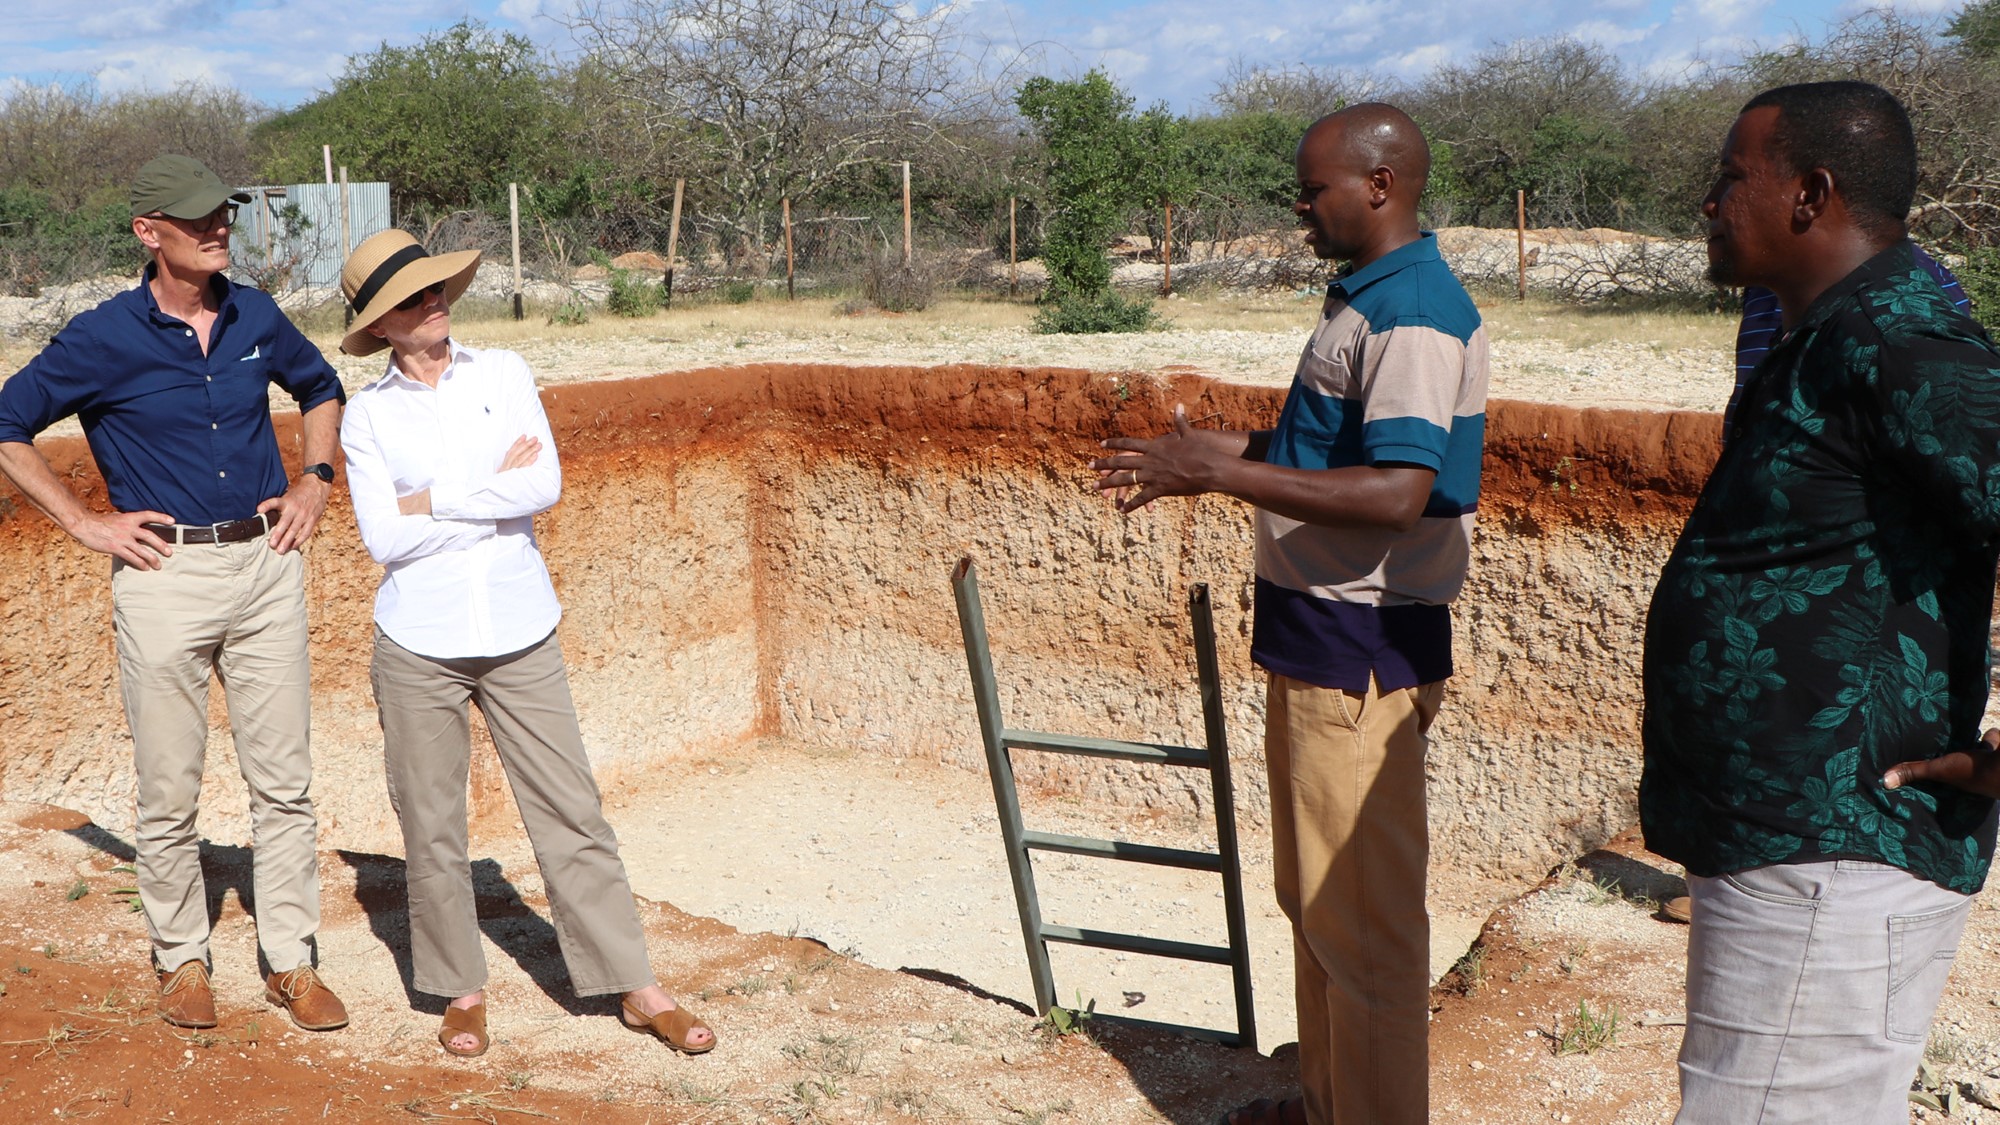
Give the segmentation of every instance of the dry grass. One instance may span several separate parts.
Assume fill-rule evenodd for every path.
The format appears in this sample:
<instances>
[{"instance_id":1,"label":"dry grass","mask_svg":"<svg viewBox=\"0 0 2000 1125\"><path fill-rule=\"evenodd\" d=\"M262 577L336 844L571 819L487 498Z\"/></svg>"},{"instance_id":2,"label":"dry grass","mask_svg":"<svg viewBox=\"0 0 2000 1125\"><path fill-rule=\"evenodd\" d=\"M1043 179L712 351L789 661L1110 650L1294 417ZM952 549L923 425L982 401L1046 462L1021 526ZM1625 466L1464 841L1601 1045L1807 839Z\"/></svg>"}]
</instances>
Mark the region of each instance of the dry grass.
<instances>
[{"instance_id":1,"label":"dry grass","mask_svg":"<svg viewBox=\"0 0 2000 1125\"><path fill-rule=\"evenodd\" d=\"M1526 301L1484 298L1479 303L1490 336L1497 340L1551 340L1577 350L1607 343L1646 343L1663 350L1687 348L1733 348L1738 318L1735 314L1665 309L1621 309L1604 306L1581 307L1532 296Z\"/></svg>"}]
</instances>

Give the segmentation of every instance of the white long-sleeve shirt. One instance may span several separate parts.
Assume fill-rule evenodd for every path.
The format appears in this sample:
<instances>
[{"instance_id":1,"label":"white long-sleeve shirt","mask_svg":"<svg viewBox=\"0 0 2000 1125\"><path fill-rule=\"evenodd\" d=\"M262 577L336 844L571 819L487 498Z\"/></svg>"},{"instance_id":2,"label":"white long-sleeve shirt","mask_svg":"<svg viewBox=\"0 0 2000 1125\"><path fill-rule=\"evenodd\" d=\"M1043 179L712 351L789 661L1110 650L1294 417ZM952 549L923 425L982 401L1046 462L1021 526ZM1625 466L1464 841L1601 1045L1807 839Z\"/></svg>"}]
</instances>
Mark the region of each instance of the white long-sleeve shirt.
<instances>
[{"instance_id":1,"label":"white long-sleeve shirt","mask_svg":"<svg viewBox=\"0 0 2000 1125\"><path fill-rule=\"evenodd\" d=\"M553 506L561 495L561 472L553 438L527 363L514 352L468 348L452 340L452 361L434 389L402 373L392 359L384 376L353 395L344 413L341 435L352 502L362 541L372 557L384 566L373 618L390 639L413 653L440 659L495 656L525 649L551 633L562 612L533 534L532 516ZM526 467L497 472L509 447L523 434L542 442L536 462ZM397 498L429 488L430 515L401 515Z\"/></svg>"}]
</instances>

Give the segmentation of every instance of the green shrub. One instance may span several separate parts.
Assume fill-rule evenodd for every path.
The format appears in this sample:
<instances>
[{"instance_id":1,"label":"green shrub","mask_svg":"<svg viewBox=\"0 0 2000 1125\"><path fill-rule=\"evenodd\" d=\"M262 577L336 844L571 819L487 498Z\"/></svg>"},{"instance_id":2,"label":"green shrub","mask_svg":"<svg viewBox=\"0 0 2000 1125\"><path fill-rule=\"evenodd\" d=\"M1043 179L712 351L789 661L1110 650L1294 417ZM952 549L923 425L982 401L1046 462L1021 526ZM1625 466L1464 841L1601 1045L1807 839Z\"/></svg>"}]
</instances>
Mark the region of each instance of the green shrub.
<instances>
[{"instance_id":1,"label":"green shrub","mask_svg":"<svg viewBox=\"0 0 2000 1125\"><path fill-rule=\"evenodd\" d=\"M882 310L899 313L926 309L936 299L937 291L946 280L942 262L927 255L914 255L909 265L904 264L898 251L881 250L869 259L863 278L864 295L869 303Z\"/></svg>"},{"instance_id":2,"label":"green shrub","mask_svg":"<svg viewBox=\"0 0 2000 1125\"><path fill-rule=\"evenodd\" d=\"M1985 247L1971 250L1957 273L1963 287L1972 302L1971 314L1991 331L2000 332L2000 247Z\"/></svg>"},{"instance_id":3,"label":"green shrub","mask_svg":"<svg viewBox=\"0 0 2000 1125\"><path fill-rule=\"evenodd\" d=\"M659 282L635 277L630 270L618 269L610 272L610 289L606 304L607 309L614 315L631 318L641 318L653 316L663 307L665 299L663 287Z\"/></svg>"},{"instance_id":4,"label":"green shrub","mask_svg":"<svg viewBox=\"0 0 2000 1125\"><path fill-rule=\"evenodd\" d=\"M577 294L572 294L565 302L548 315L548 323L552 325L567 326L577 326L587 323L591 317L590 304Z\"/></svg>"},{"instance_id":5,"label":"green shrub","mask_svg":"<svg viewBox=\"0 0 2000 1125\"><path fill-rule=\"evenodd\" d=\"M1165 322L1153 309L1150 302L1142 300L1128 300L1109 290L1093 298L1073 293L1060 293L1048 299L1035 314L1033 329L1042 334L1078 333L1138 332L1165 326Z\"/></svg>"},{"instance_id":6,"label":"green shrub","mask_svg":"<svg viewBox=\"0 0 2000 1125\"><path fill-rule=\"evenodd\" d=\"M755 297L755 285L748 281L737 280L728 282L722 286L721 293L724 300L731 304L743 304L748 303Z\"/></svg>"}]
</instances>

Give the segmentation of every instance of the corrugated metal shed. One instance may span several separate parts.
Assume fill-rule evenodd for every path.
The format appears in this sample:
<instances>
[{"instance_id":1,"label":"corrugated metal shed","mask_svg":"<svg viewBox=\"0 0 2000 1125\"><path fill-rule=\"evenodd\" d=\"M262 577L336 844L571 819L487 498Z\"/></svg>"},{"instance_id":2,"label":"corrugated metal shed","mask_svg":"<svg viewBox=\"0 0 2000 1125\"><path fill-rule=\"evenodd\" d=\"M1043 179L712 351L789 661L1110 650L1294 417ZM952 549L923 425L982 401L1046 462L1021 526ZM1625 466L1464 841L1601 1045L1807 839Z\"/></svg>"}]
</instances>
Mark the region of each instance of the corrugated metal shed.
<instances>
[{"instance_id":1,"label":"corrugated metal shed","mask_svg":"<svg viewBox=\"0 0 2000 1125\"><path fill-rule=\"evenodd\" d=\"M242 280L273 291L312 287L337 287L342 258L342 213L340 184L317 183L246 188L253 200L240 208L232 239L233 272ZM347 226L349 247L392 225L387 182L348 183L347 188Z\"/></svg>"}]
</instances>

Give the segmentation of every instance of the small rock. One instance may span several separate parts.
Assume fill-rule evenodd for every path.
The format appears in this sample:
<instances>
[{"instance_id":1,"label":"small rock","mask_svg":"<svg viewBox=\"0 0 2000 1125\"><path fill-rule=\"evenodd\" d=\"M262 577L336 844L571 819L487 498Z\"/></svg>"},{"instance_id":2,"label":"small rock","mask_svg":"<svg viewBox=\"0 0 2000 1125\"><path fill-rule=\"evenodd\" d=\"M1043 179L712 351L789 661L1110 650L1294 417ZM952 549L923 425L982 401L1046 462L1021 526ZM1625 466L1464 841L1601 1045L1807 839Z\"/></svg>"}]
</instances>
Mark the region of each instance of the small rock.
<instances>
[{"instance_id":1,"label":"small rock","mask_svg":"<svg viewBox=\"0 0 2000 1125\"><path fill-rule=\"evenodd\" d=\"M1484 1069L1484 1063L1478 1060L1474 1060L1469 1063L1470 1069L1476 1071L1480 1071Z\"/></svg>"},{"instance_id":2,"label":"small rock","mask_svg":"<svg viewBox=\"0 0 2000 1125\"><path fill-rule=\"evenodd\" d=\"M918 1054L924 1049L925 1041L920 1038L912 1036L903 1038L900 1045L901 1052L907 1054Z\"/></svg>"},{"instance_id":3,"label":"small rock","mask_svg":"<svg viewBox=\"0 0 2000 1125\"><path fill-rule=\"evenodd\" d=\"M1016 1065L1020 1060L1021 1056L1018 1049L1010 1047L1005 1049L1001 1053L1001 1058L1002 1062L1008 1065Z\"/></svg>"}]
</instances>

